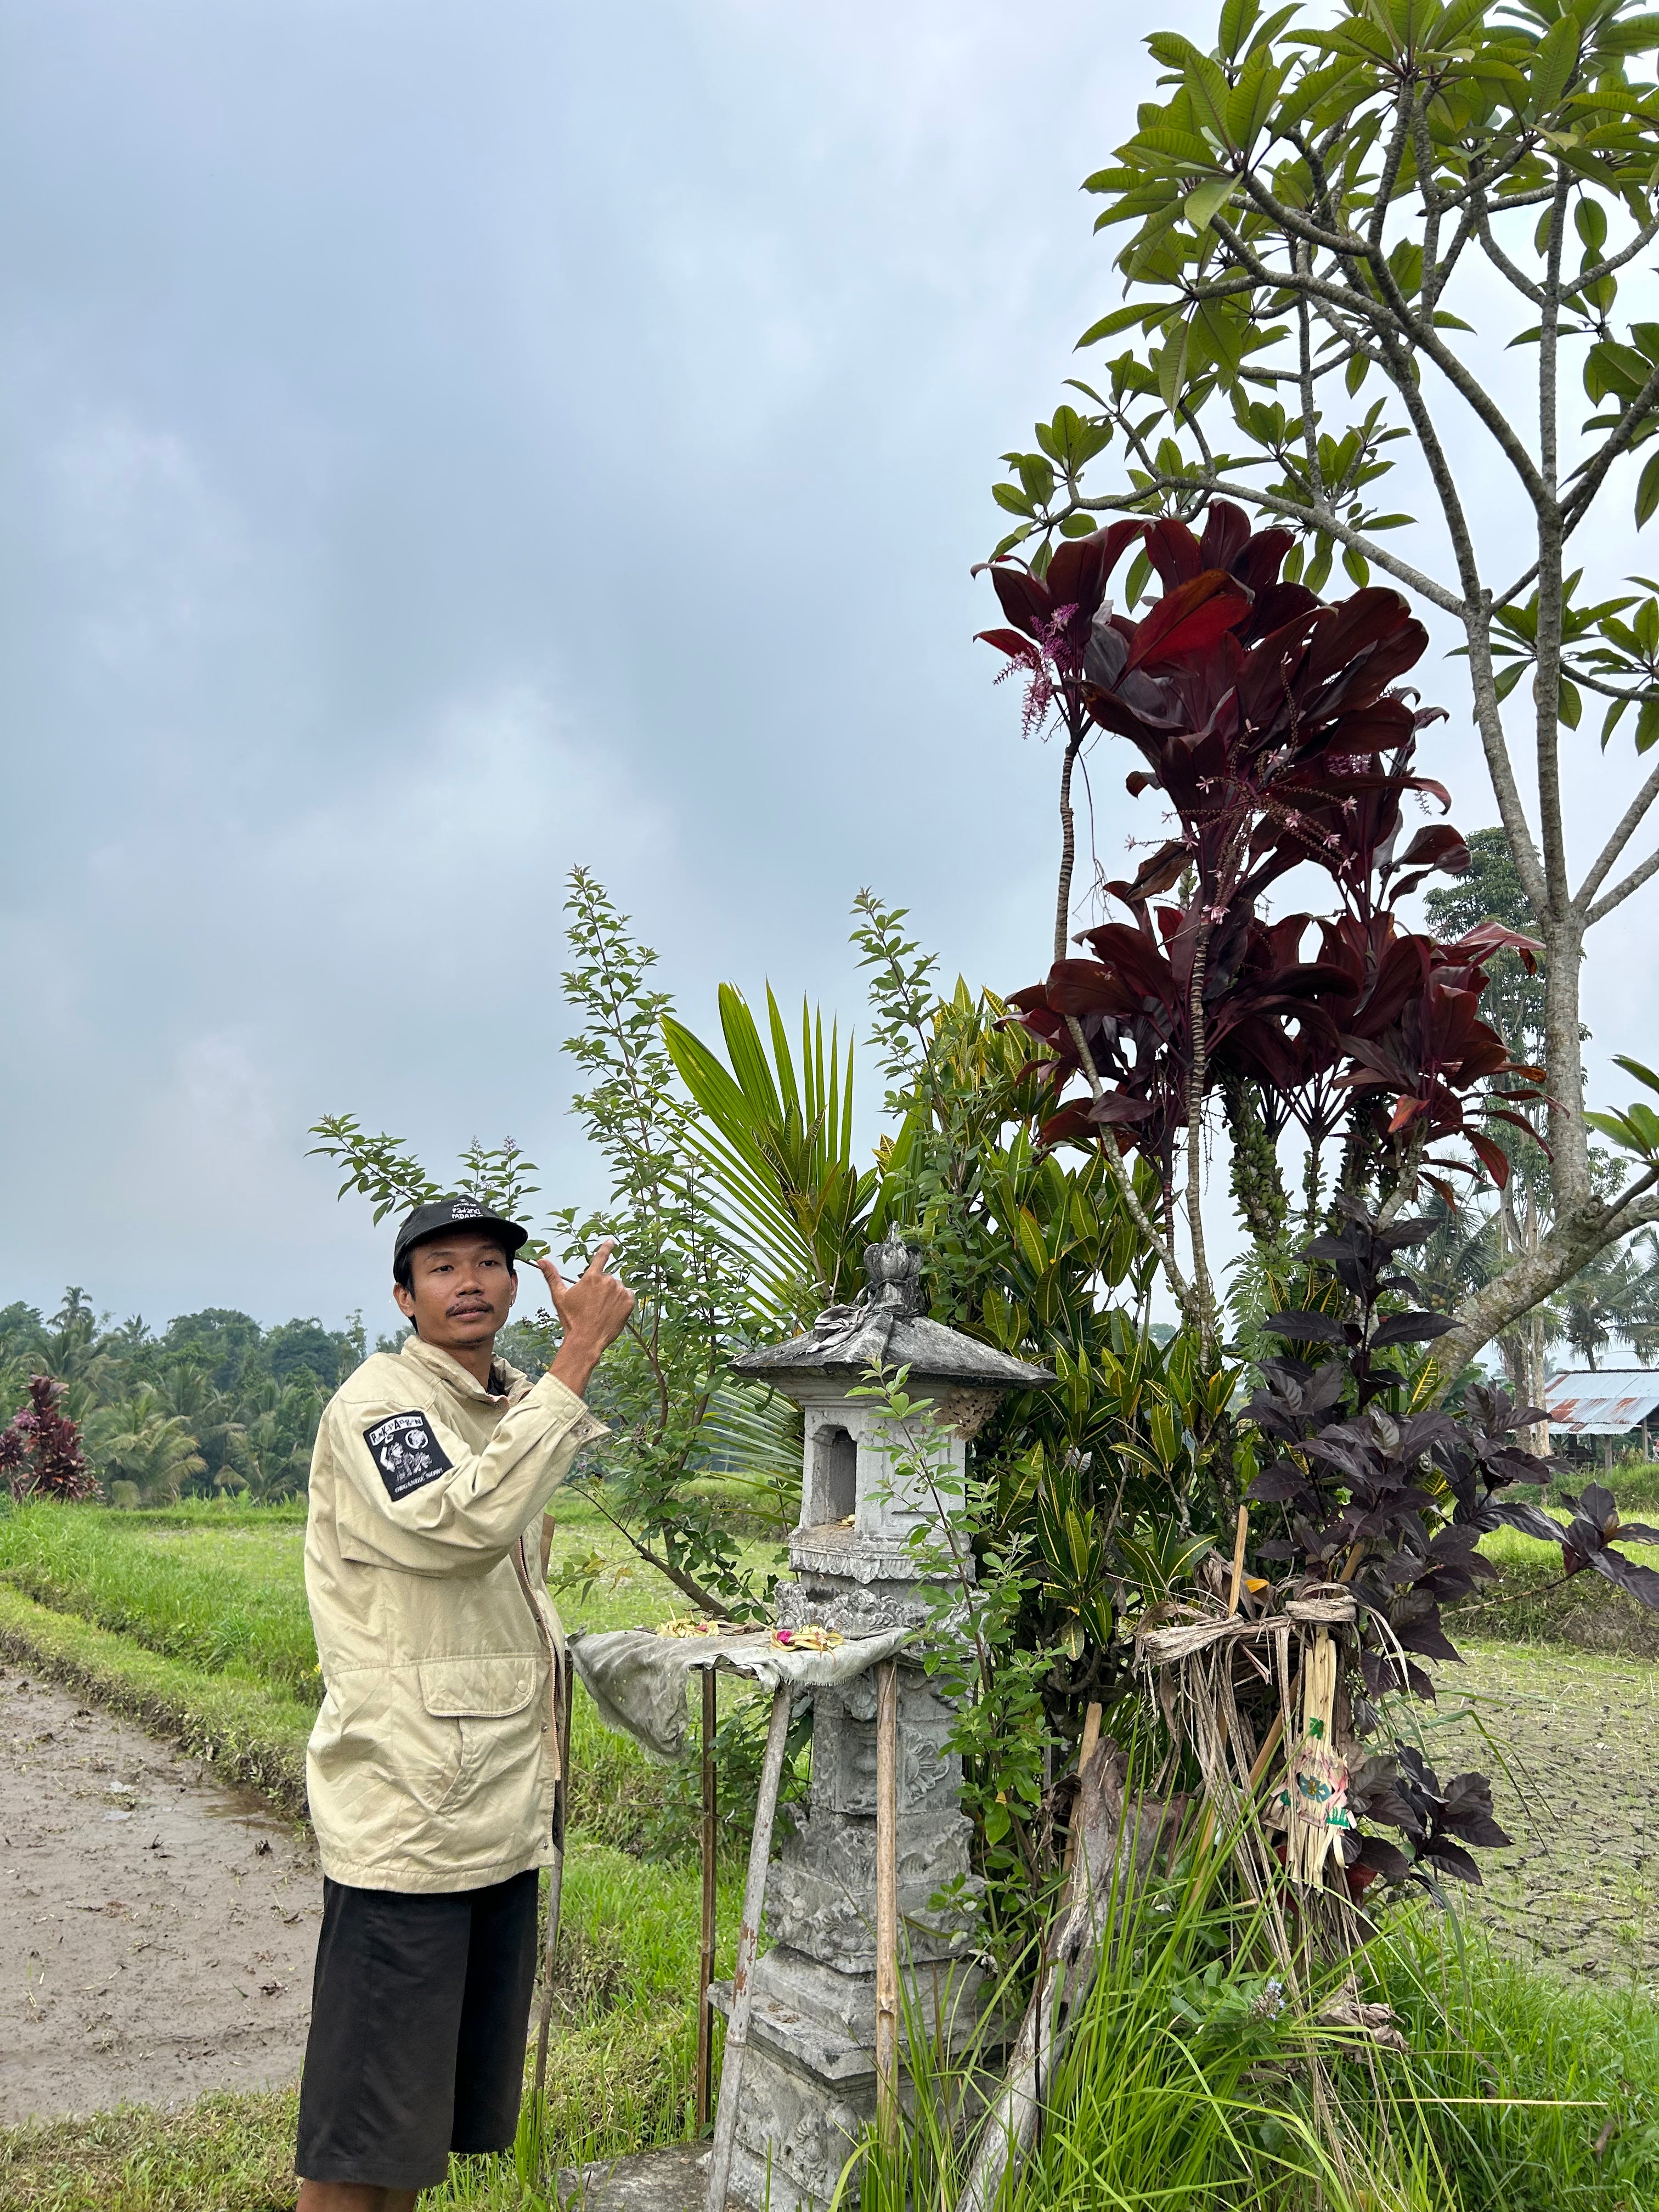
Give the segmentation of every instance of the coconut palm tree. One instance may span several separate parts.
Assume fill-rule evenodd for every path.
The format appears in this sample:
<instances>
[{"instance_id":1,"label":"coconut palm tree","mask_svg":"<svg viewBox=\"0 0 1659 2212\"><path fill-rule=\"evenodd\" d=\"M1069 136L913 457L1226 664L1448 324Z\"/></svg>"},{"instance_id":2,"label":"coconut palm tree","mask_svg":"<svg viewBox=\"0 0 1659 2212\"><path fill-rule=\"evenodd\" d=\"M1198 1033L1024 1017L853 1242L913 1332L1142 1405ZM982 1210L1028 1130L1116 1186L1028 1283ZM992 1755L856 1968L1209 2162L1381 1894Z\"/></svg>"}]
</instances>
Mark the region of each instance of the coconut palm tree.
<instances>
[{"instance_id":1,"label":"coconut palm tree","mask_svg":"<svg viewBox=\"0 0 1659 2212\"><path fill-rule=\"evenodd\" d=\"M243 1462L249 1494L263 1503L293 1495L305 1489L317 1421L325 1399L319 1390L302 1378L282 1384L270 1378L242 1392L238 1409L243 1425Z\"/></svg>"},{"instance_id":2,"label":"coconut palm tree","mask_svg":"<svg viewBox=\"0 0 1659 2212\"><path fill-rule=\"evenodd\" d=\"M203 1368L185 1359L169 1362L152 1388L165 1412L181 1419L193 1437L209 1485L216 1491L239 1490L246 1486L247 1433L233 1399L216 1389Z\"/></svg>"},{"instance_id":3,"label":"coconut palm tree","mask_svg":"<svg viewBox=\"0 0 1659 2212\"><path fill-rule=\"evenodd\" d=\"M131 1399L94 1411L87 1425L86 1434L90 1453L106 1482L126 1481L136 1485L142 1503L155 1504L178 1497L183 1486L205 1471L206 1462L184 1417L169 1410L150 1386L143 1386Z\"/></svg>"}]
</instances>

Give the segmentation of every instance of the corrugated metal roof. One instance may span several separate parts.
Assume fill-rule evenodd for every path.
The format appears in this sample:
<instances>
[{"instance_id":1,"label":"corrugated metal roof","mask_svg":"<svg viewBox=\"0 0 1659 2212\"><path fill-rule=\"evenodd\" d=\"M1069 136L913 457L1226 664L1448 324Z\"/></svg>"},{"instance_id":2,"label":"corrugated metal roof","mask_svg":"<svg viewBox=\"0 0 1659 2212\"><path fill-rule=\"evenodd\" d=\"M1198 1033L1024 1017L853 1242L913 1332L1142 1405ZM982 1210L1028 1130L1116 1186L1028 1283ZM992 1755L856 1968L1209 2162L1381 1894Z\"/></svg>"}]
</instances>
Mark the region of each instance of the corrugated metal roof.
<instances>
[{"instance_id":1,"label":"corrugated metal roof","mask_svg":"<svg viewBox=\"0 0 1659 2212\"><path fill-rule=\"evenodd\" d=\"M1543 1397L1552 1425L1570 1433L1589 1435L1622 1435L1638 1427L1659 1410L1659 1370L1569 1370L1549 1379Z\"/></svg>"}]
</instances>

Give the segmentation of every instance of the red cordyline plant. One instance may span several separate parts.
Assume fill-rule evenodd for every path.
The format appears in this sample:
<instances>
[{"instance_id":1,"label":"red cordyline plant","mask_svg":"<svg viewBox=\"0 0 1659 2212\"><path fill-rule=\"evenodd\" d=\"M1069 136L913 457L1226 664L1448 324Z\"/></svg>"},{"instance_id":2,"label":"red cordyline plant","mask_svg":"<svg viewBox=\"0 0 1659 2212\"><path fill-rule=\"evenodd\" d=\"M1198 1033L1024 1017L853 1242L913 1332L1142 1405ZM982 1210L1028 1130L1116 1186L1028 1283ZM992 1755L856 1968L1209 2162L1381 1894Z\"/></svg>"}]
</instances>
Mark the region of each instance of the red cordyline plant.
<instances>
[{"instance_id":1,"label":"red cordyline plant","mask_svg":"<svg viewBox=\"0 0 1659 2212\"><path fill-rule=\"evenodd\" d=\"M1446 1170L1505 1180L1508 1159L1476 1119L1495 1115L1524 1129L1540 1071L1516 1066L1479 1008L1488 961L1507 946L1530 964L1536 947L1492 923L1448 944L1401 921L1398 902L1432 871L1468 865L1462 836L1443 821L1405 834L1407 799L1450 802L1413 763L1425 714L1399 681L1423 654L1427 636L1396 592L1367 588L1333 605L1279 577L1291 533L1251 531L1239 509L1215 501L1198 537L1179 520L1124 521L1060 545L1041 575L1006 562L990 570L1009 627L984 633L1026 683L1025 730L1062 732L1060 867L1052 964L1043 981L1013 995L1016 1017L1039 1042L1051 1100L1039 1136L1100 1149L1194 1329L1207 1371L1219 1364L1219 1331L1199 1208L1204 1114L1218 1092L1241 1158L1258 1170L1250 1227L1276 1243L1288 1210L1273 1147L1292 1121L1308 1140L1308 1243L1297 1257L1325 1280L1310 1310L1268 1315L1262 1326L1285 1348L1257 1362L1261 1382L1242 1419L1259 1461L1237 1542L1255 1576L1234 1582L1226 1617L1205 1622L1204 1567L1161 1657L1156 1613L1143 1648L1153 1663L1207 1668L1212 1725L1195 1732L1206 1788L1219 1800L1259 1779L1286 1718L1281 1685L1233 1664L1231 1638L1317 1618L1328 1625L1295 1633L1340 1653L1314 1771L1307 1741L1287 1750L1282 1803L1317 1784L1345 1807L1331 1863L1352 1897L1370 1883L1480 1877L1467 1847L1504 1844L1482 1776L1439 1780L1408 1744L1372 1745L1389 1693L1434 1694L1419 1658L1456 1660L1441 1615L1492 1574L1479 1539L1501 1526L1561 1546L1566 1571L1590 1565L1652 1605L1659 1579L1609 1547L1611 1501L1588 1492L1570 1529L1504 1491L1550 1474L1511 1439L1537 1412L1477 1387L1463 1417L1412 1405L1393 1348L1430 1344L1454 1325L1426 1310L1398 1257L1431 1232L1399 1209L1425 1175L1449 1197ZM1127 738L1140 756L1127 789L1160 793L1174 820L1133 878L1098 884L1126 913L1068 941L1075 852L1071 786L1077 757L1097 732ZM1113 612L1105 595L1115 562L1138 538L1164 592L1140 621ZM1312 867L1333 887L1332 910L1264 916L1265 895L1298 867ZM1138 1152L1156 1169L1162 1218L1149 1220L1124 1162ZM1340 1133L1340 1169L1322 1234L1320 1153ZM1190 1243L1190 1274L1175 1252L1181 1180ZM1165 1711L1198 1710L1197 1676ZM1461 1138L1474 1161L1430 1148Z\"/></svg>"},{"instance_id":2,"label":"red cordyline plant","mask_svg":"<svg viewBox=\"0 0 1659 2212\"><path fill-rule=\"evenodd\" d=\"M77 1424L59 1409L64 1385L49 1376L36 1374L28 1377L29 1405L20 1410L0 1434L0 1474L7 1476L13 1498L48 1498L65 1503L97 1497L100 1486L85 1463Z\"/></svg>"},{"instance_id":3,"label":"red cordyline plant","mask_svg":"<svg viewBox=\"0 0 1659 2212\"><path fill-rule=\"evenodd\" d=\"M1477 1011L1488 961L1504 946L1532 963L1531 942L1491 924L1449 944L1401 924L1395 906L1432 871L1468 866L1464 840L1449 823L1425 825L1401 844L1407 797L1450 802L1443 787L1413 772L1417 732L1441 710L1421 710L1398 680L1423 654L1427 635L1395 592L1369 588L1335 604L1279 576L1292 534L1251 530L1239 508L1214 501L1198 537L1178 520L1123 521L1059 546L1042 576L1006 562L989 570L1010 628L982 633L1026 679L1025 730L1060 726L1062 857L1052 967L1044 981L1012 996L1018 1018L1041 1043L1054 1101L1042 1137L1142 1152L1157 1168L1166 1203L1162 1223L1146 1222L1187 1316L1212 1344L1218 1327L1198 1202L1205 1105L1218 1091L1241 1158L1267 1156L1270 1193L1250 1219L1258 1236L1273 1234L1285 1212L1273 1146L1292 1120L1308 1139L1310 1228L1317 1206L1322 1153L1343 1132L1340 1187L1407 1195L1423 1170L1449 1196L1444 1170L1479 1173L1468 1161L1428 1148L1460 1137L1500 1183L1509 1173L1504 1152L1472 1119L1496 1115L1532 1130L1514 1108L1540 1096ZM1159 792L1175 820L1134 877L1100 885L1128 915L1082 933L1089 957L1071 956L1067 944L1075 856L1071 786L1075 759L1097 731L1127 738L1145 763L1127 779L1129 793ZM1139 538L1164 592L1140 621L1111 611L1106 589L1118 559ZM1322 872L1336 891L1336 912L1262 916L1263 896L1304 864ZM1184 1147L1191 1275L1176 1260L1177 1160Z\"/></svg>"}]
</instances>

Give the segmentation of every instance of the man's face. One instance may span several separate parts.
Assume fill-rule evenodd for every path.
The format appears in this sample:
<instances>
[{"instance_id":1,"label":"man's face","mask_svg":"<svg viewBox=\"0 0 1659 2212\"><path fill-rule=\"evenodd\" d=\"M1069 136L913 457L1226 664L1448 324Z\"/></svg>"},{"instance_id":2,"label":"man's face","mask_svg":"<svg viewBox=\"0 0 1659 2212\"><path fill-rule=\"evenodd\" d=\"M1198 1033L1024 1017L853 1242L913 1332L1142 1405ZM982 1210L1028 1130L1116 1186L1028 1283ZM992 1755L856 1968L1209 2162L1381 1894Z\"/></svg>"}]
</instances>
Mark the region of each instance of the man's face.
<instances>
[{"instance_id":1,"label":"man's face","mask_svg":"<svg viewBox=\"0 0 1659 2212\"><path fill-rule=\"evenodd\" d=\"M507 1320L516 1295L516 1278L500 1244L477 1235L444 1231L416 1246L410 1254L411 1289L394 1285L396 1302L425 1342L444 1350L469 1349L490 1342Z\"/></svg>"}]
</instances>

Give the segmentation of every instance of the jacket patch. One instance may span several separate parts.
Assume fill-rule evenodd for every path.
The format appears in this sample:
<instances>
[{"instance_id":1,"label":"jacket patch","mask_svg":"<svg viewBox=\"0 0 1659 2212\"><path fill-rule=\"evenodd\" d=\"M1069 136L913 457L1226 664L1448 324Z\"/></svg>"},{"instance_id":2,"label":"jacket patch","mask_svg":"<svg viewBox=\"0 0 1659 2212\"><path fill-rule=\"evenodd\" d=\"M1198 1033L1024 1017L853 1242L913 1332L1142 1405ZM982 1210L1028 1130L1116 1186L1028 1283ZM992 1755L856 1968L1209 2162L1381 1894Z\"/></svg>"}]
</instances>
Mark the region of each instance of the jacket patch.
<instances>
[{"instance_id":1,"label":"jacket patch","mask_svg":"<svg viewBox=\"0 0 1659 2212\"><path fill-rule=\"evenodd\" d=\"M395 1414L363 1430L364 1437L392 1502L396 1503L453 1469L453 1463L435 1438L428 1416L422 1412L413 1411Z\"/></svg>"}]
</instances>

